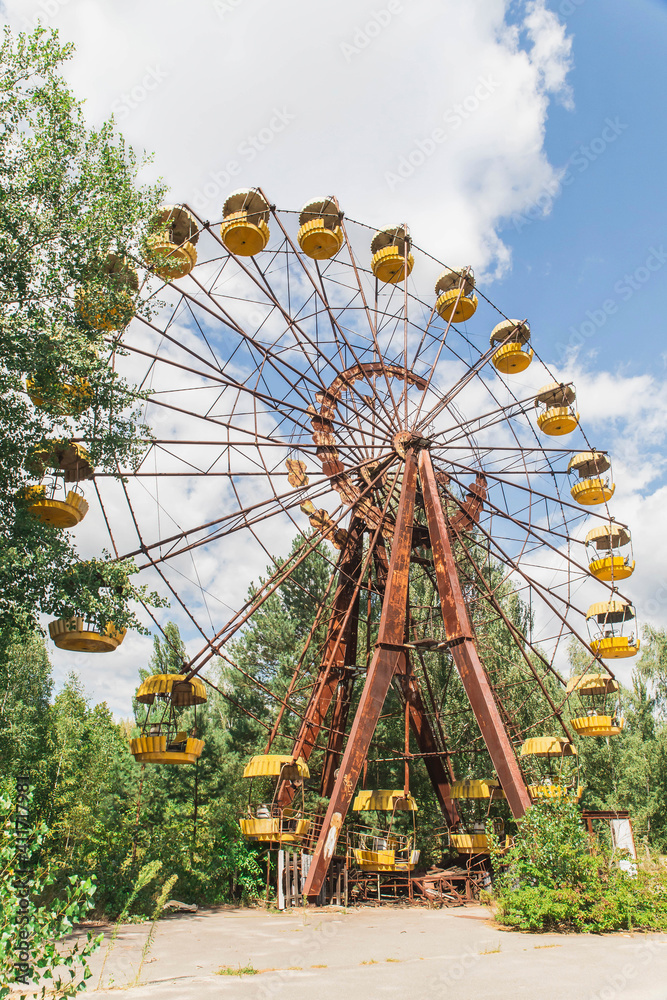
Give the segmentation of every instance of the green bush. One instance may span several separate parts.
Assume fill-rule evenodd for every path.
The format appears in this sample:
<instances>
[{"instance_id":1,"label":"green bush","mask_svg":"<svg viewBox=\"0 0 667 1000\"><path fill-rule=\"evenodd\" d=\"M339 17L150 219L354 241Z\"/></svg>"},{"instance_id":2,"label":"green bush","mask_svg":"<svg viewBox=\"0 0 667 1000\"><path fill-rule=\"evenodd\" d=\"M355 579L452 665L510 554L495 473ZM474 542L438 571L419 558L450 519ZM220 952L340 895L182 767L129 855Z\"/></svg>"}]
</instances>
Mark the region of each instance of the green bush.
<instances>
[{"instance_id":1,"label":"green bush","mask_svg":"<svg viewBox=\"0 0 667 1000\"><path fill-rule=\"evenodd\" d=\"M667 870L660 868L653 870L639 869L634 877L616 866L585 833L577 803L547 800L533 805L519 822L514 846L503 855L497 842L493 843L494 893L497 920L502 924L528 931L566 930L585 932L600 932L627 929L667 930Z\"/></svg>"},{"instance_id":2,"label":"green bush","mask_svg":"<svg viewBox=\"0 0 667 1000\"><path fill-rule=\"evenodd\" d=\"M174 829L171 836L162 836L162 831L154 830L150 843L139 848L133 861L129 844L119 844L117 853L101 853L88 859L86 870L97 882L96 912L113 921L118 918L142 868L150 862L160 862L165 871L177 876L178 898L186 902L202 905L216 905L224 903L249 903L264 893L263 859L256 848L245 843L236 830L223 827L210 830L202 825L199 829L197 847L192 848L187 829ZM148 917L152 913L155 902L156 890L152 884L146 884L133 900L132 915ZM66 876L67 868L61 863L59 875L61 880Z\"/></svg>"},{"instance_id":3,"label":"green bush","mask_svg":"<svg viewBox=\"0 0 667 1000\"><path fill-rule=\"evenodd\" d=\"M40 855L48 829L44 822L34 823L27 818L32 804L32 795L26 791L22 813L26 816L19 841L13 803L7 796L0 796L0 1000L15 991L24 997L32 988L24 990L22 986L43 983L38 996L44 997L47 993L54 998L72 997L85 988L91 974L87 960L101 943L103 935L94 936L88 931L85 941L72 941L69 937L77 923L85 919L91 911L96 888L94 880L71 874L57 896L49 899L54 879L47 865L42 862Z\"/></svg>"}]
</instances>

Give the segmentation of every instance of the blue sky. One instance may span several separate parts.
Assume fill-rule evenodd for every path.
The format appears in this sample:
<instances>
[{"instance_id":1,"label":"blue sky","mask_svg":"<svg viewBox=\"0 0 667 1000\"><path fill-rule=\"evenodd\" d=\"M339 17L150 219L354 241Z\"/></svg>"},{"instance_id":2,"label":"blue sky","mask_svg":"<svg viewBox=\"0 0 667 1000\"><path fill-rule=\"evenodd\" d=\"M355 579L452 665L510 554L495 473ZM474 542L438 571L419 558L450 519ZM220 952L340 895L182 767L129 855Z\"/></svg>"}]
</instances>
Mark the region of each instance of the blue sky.
<instances>
[{"instance_id":1,"label":"blue sky","mask_svg":"<svg viewBox=\"0 0 667 1000\"><path fill-rule=\"evenodd\" d=\"M41 22L58 28L78 49L66 72L93 125L114 114L120 128L134 147L156 152L145 177L164 176L173 201L187 201L211 219L220 219L223 199L235 188L260 183L281 208L297 209L317 193L335 193L348 216L379 226L407 219L417 243L447 263L473 264L481 286L507 315L529 319L539 353L577 386L579 407L589 434L615 457L615 513L633 527L638 568L628 587L642 620L663 627L667 621L664 514L667 497L667 387L663 328L666 278L664 68L667 46L667 4L639 0L357 0L191 0L186 7L178 0L5 0L4 16L15 29ZM99 659L82 656L75 662L89 691L125 715L137 673L150 651L150 641L133 636L114 657L114 674L101 671ZM89 517L78 534L83 554L100 547L96 523ZM59 681L74 664L56 650L53 663ZM214 490L201 503L201 522L216 512ZM431 275L414 275L425 300L433 294ZM481 345L490 331L473 321L469 328ZM212 590L224 584L212 574L206 581ZM408 159L407 176L396 175Z\"/></svg>"},{"instance_id":2,"label":"blue sky","mask_svg":"<svg viewBox=\"0 0 667 1000\"><path fill-rule=\"evenodd\" d=\"M573 39L573 67L568 76L575 105L569 110L556 103L550 107L544 143L550 162L562 167L572 158L568 183L554 199L550 213L538 221L511 220L500 233L513 248L514 268L498 285L496 294L520 304L538 327L557 343L588 320L587 311L599 311L606 300L614 300L618 308L581 349L581 362L630 373L664 372L664 316L667 269L656 270L631 298L613 287L644 264L652 247L667 249L667 207L665 191L665 161L667 157L664 92L667 43L667 4L637 0L630 5L619 0L584 0L564 21ZM553 11L572 9L575 0L551 4ZM607 129L608 143L602 139L608 120L619 124L623 130Z\"/></svg>"}]
</instances>

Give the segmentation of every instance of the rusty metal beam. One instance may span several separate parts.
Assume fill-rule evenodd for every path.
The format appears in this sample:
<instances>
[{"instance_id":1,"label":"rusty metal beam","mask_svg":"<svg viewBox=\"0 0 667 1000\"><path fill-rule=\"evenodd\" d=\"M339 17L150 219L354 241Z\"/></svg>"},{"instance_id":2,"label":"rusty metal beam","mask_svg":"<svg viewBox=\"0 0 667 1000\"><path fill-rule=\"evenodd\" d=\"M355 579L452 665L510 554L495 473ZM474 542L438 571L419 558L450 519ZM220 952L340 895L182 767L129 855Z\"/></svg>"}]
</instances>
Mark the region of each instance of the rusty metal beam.
<instances>
[{"instance_id":1,"label":"rusty metal beam","mask_svg":"<svg viewBox=\"0 0 667 1000\"><path fill-rule=\"evenodd\" d=\"M320 671L295 742L292 752L294 756L308 760L317 741L318 736L347 664L355 664L358 626L358 613L360 589L359 584L362 567L364 522L355 517L351 525L346 546L342 555L338 582L331 611ZM294 793L291 782L282 782L277 795L277 802L283 808L291 803ZM334 727L332 723L330 738L334 735Z\"/></svg>"},{"instance_id":2,"label":"rusty metal beam","mask_svg":"<svg viewBox=\"0 0 667 1000\"><path fill-rule=\"evenodd\" d=\"M378 639L329 804L315 849L303 893L310 898L317 897L334 853L340 830L347 814L369 746L393 677L399 667L404 651L403 645L405 632L413 522L417 475L417 459L411 448L406 454L404 474L389 567L388 581L383 603Z\"/></svg>"},{"instance_id":3,"label":"rusty metal beam","mask_svg":"<svg viewBox=\"0 0 667 1000\"><path fill-rule=\"evenodd\" d=\"M455 802L450 797L450 783L455 780L449 756L447 756L448 769L446 768L423 702L417 678L410 667L407 655L405 655L403 667L397 675L397 682L402 699L408 708L410 724L421 753L426 755L423 760L437 798L448 826L452 829L461 819Z\"/></svg>"},{"instance_id":4,"label":"rusty metal beam","mask_svg":"<svg viewBox=\"0 0 667 1000\"><path fill-rule=\"evenodd\" d=\"M345 669L339 683L336 693L330 724L328 744L324 756L320 793L323 797L330 798L334 786L336 771L339 766L345 738L347 723L354 685L354 675L351 670Z\"/></svg>"},{"instance_id":5,"label":"rusty metal beam","mask_svg":"<svg viewBox=\"0 0 667 1000\"><path fill-rule=\"evenodd\" d=\"M452 655L495 769L515 818L521 817L530 805L530 799L510 740L497 707L489 681L476 649L451 546L430 455L426 449L419 453L419 471L430 536L443 620Z\"/></svg>"}]
</instances>

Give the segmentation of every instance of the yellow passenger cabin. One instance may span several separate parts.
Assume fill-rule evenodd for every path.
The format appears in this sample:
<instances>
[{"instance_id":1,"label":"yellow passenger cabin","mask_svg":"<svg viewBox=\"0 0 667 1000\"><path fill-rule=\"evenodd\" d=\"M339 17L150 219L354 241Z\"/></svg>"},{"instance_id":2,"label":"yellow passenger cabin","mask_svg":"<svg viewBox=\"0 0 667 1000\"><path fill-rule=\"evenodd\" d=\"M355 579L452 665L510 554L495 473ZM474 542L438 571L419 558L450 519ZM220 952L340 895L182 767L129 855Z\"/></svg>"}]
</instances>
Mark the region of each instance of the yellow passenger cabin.
<instances>
[{"instance_id":1,"label":"yellow passenger cabin","mask_svg":"<svg viewBox=\"0 0 667 1000\"><path fill-rule=\"evenodd\" d=\"M146 239L146 263L153 272L166 281L179 279L190 274L197 262L196 244L199 238L199 228L194 216L182 205L167 205L160 208L153 221L154 228L158 231Z\"/></svg>"},{"instance_id":2,"label":"yellow passenger cabin","mask_svg":"<svg viewBox=\"0 0 667 1000\"><path fill-rule=\"evenodd\" d=\"M574 406L576 395L574 387L570 384L564 384L553 382L541 388L535 398L535 405L538 411L537 422L540 429L546 434L553 436L559 436L568 434L575 430L579 422L579 415Z\"/></svg>"},{"instance_id":3,"label":"yellow passenger cabin","mask_svg":"<svg viewBox=\"0 0 667 1000\"><path fill-rule=\"evenodd\" d=\"M260 843L269 848L300 845L310 833L312 822L305 812L304 783L310 776L309 767L302 757L295 759L292 755L265 754L253 756L244 769L243 776L250 780L248 805L245 816L239 820L242 837L252 842ZM253 782L269 779L264 785L273 785L272 797L253 796ZM279 805L280 794L284 787L290 788L290 805ZM300 792L299 801L294 803L295 794Z\"/></svg>"},{"instance_id":4,"label":"yellow passenger cabin","mask_svg":"<svg viewBox=\"0 0 667 1000\"><path fill-rule=\"evenodd\" d=\"M515 319L508 319L501 322L494 327L490 336L491 347L496 347L491 359L492 363L497 370L504 374L517 374L527 369L533 358L533 349L529 346L530 338L530 327L527 321L522 321Z\"/></svg>"},{"instance_id":5,"label":"yellow passenger cabin","mask_svg":"<svg viewBox=\"0 0 667 1000\"><path fill-rule=\"evenodd\" d=\"M195 763L202 753L204 742L196 736L196 707L205 703L207 699L205 684L197 677L186 679L186 674L160 674L150 676L143 681L137 692L136 698L139 703L148 707L141 729L141 735L130 740L130 751L138 763L181 765ZM194 724L189 732L182 728L181 712L189 708L194 708Z\"/></svg>"},{"instance_id":6,"label":"yellow passenger cabin","mask_svg":"<svg viewBox=\"0 0 667 1000\"><path fill-rule=\"evenodd\" d=\"M383 872L408 872L414 870L418 863L421 852L416 848L416 813L419 807L411 794L403 789L379 789L358 791L352 806L353 813L375 813L375 822L368 821L364 825L356 824L349 835L348 861L350 865L362 871ZM398 828L398 814L409 814L412 819L411 830L401 832Z\"/></svg>"},{"instance_id":7,"label":"yellow passenger cabin","mask_svg":"<svg viewBox=\"0 0 667 1000\"><path fill-rule=\"evenodd\" d=\"M76 304L80 317L90 328L101 331L122 331L135 315L139 279L137 271L129 260L117 254L109 254L101 264L91 272L90 281L76 293Z\"/></svg>"},{"instance_id":8,"label":"yellow passenger cabin","mask_svg":"<svg viewBox=\"0 0 667 1000\"><path fill-rule=\"evenodd\" d=\"M394 284L402 282L412 271L414 264L414 257L410 251L412 242L406 227L400 225L383 229L376 232L371 242L371 248L372 258L371 265L373 273L379 282Z\"/></svg>"},{"instance_id":9,"label":"yellow passenger cabin","mask_svg":"<svg viewBox=\"0 0 667 1000\"><path fill-rule=\"evenodd\" d=\"M633 605L623 600L614 599L609 601L592 604L586 614L591 639L590 643L593 653L603 658L623 658L636 655L640 647L640 642L635 621L636 613Z\"/></svg>"},{"instance_id":10,"label":"yellow passenger cabin","mask_svg":"<svg viewBox=\"0 0 667 1000\"><path fill-rule=\"evenodd\" d=\"M72 528L82 521L89 509L88 504L80 490L76 486L72 489L68 490L62 499L57 495L59 490L59 478L55 476L42 484L29 486L22 492L27 504L27 508L32 517L44 524L61 529Z\"/></svg>"},{"instance_id":11,"label":"yellow passenger cabin","mask_svg":"<svg viewBox=\"0 0 667 1000\"><path fill-rule=\"evenodd\" d=\"M609 523L598 526L590 530L585 537L585 543L589 556L589 572L600 581L609 582L623 580L631 576L635 567L632 550L631 532L628 528L611 521Z\"/></svg>"},{"instance_id":12,"label":"yellow passenger cabin","mask_svg":"<svg viewBox=\"0 0 667 1000\"><path fill-rule=\"evenodd\" d=\"M469 320L477 309L478 300L474 293L475 282L473 270L470 266L457 269L446 268L439 276L435 284L436 304L436 310L441 318L448 322L460 323Z\"/></svg>"},{"instance_id":13,"label":"yellow passenger cabin","mask_svg":"<svg viewBox=\"0 0 667 1000\"><path fill-rule=\"evenodd\" d=\"M106 624L104 628L88 623L81 617L73 617L68 619L59 619L49 623L49 633L52 640L58 648L70 651L93 653L114 652L122 642L126 633L125 629L117 629L112 622Z\"/></svg>"},{"instance_id":14,"label":"yellow passenger cabin","mask_svg":"<svg viewBox=\"0 0 667 1000\"><path fill-rule=\"evenodd\" d=\"M82 445L76 442L56 440L44 440L27 459L25 463L27 470L43 478L47 469L56 470L55 475L60 478L66 483L76 483L93 478L95 471L91 463L90 457Z\"/></svg>"},{"instance_id":15,"label":"yellow passenger cabin","mask_svg":"<svg viewBox=\"0 0 667 1000\"><path fill-rule=\"evenodd\" d=\"M557 799L568 798L579 801L583 793L583 789L579 784L578 760L576 747L566 738L549 736L527 738L522 745L519 756L522 770L527 781L527 789L533 802L548 798Z\"/></svg>"},{"instance_id":16,"label":"yellow passenger cabin","mask_svg":"<svg viewBox=\"0 0 667 1000\"><path fill-rule=\"evenodd\" d=\"M614 495L615 487L610 475L604 475L611 470L611 461L607 454L596 451L587 451L575 455L568 464L568 471L574 479L574 484L571 488L571 495L576 502L585 506L591 506L605 503Z\"/></svg>"},{"instance_id":17,"label":"yellow passenger cabin","mask_svg":"<svg viewBox=\"0 0 667 1000\"><path fill-rule=\"evenodd\" d=\"M68 381L58 370L47 379L43 375L26 379L26 390L34 406L55 415L78 416L93 403L93 394L89 381L82 377L70 376Z\"/></svg>"},{"instance_id":18,"label":"yellow passenger cabin","mask_svg":"<svg viewBox=\"0 0 667 1000\"><path fill-rule=\"evenodd\" d=\"M581 705L587 712L570 720L573 728L580 736L611 736L620 734L624 726L624 721L620 714L618 699L619 684L610 674L592 670L585 673L572 676L568 682L566 691L569 696L576 695L580 700Z\"/></svg>"},{"instance_id":19,"label":"yellow passenger cabin","mask_svg":"<svg viewBox=\"0 0 667 1000\"><path fill-rule=\"evenodd\" d=\"M300 247L304 254L315 260L328 260L335 256L342 247L344 240L344 235L341 227L342 215L336 199L332 197L319 197L311 200L304 205L299 216L299 228L297 239Z\"/></svg>"},{"instance_id":20,"label":"yellow passenger cabin","mask_svg":"<svg viewBox=\"0 0 667 1000\"><path fill-rule=\"evenodd\" d=\"M270 233L268 224L270 216L270 206L259 190L253 188L236 190L226 199L223 209L223 221L219 230L223 244L232 253L240 257L253 256L265 249L269 241Z\"/></svg>"},{"instance_id":21,"label":"yellow passenger cabin","mask_svg":"<svg viewBox=\"0 0 667 1000\"><path fill-rule=\"evenodd\" d=\"M469 856L488 855L491 849L487 829L487 822L491 820L495 836L499 838L504 838L504 822L501 817L491 817L489 813L492 802L505 799L505 794L497 779L476 779L470 778L453 782L450 788L450 796L460 804L461 820L457 828L449 833L450 846L459 854ZM503 847L511 846L511 839L506 836Z\"/></svg>"}]
</instances>

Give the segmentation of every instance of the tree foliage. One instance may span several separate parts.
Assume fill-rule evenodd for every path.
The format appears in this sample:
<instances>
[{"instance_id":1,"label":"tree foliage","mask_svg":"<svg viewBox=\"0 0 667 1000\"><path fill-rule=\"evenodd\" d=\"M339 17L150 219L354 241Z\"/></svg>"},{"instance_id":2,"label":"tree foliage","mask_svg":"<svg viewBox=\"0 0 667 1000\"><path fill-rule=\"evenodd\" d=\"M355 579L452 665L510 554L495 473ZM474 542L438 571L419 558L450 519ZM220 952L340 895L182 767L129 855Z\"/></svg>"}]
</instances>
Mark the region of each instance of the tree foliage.
<instances>
[{"instance_id":1,"label":"tree foliage","mask_svg":"<svg viewBox=\"0 0 667 1000\"><path fill-rule=\"evenodd\" d=\"M147 432L140 422L136 392L116 372L110 360L114 347L108 335L85 322L80 307L82 296L123 296L127 292L102 271L109 254L136 261L162 189L137 186L138 162L110 122L93 131L86 126L82 107L61 76L62 64L72 56L72 46L60 44L57 33L39 27L30 35L5 32L0 54L0 330L0 635L7 644L16 630L26 633L36 629L40 611L59 618L79 615L102 628L111 620L120 628L139 624L127 603L131 597L149 597L130 583L133 564L112 562L107 554L82 562L67 532L36 520L29 511L25 488L38 480L45 467L38 455L52 452L55 442L83 441L93 467L114 474L138 455ZM67 388L85 387L75 416L66 404ZM27 379L33 382L34 405L26 391ZM136 309L146 309L138 299Z\"/></svg>"},{"instance_id":2,"label":"tree foliage","mask_svg":"<svg viewBox=\"0 0 667 1000\"><path fill-rule=\"evenodd\" d=\"M100 945L103 935L95 937L88 931L85 943L67 940L76 923L88 916L93 907L96 888L94 880L70 874L56 897L48 891L55 881L49 863L43 856L43 847L49 830L44 821L33 822L30 818L30 798L28 794L25 823L21 828L21 850L17 845L14 801L8 796L0 796L0 1000L12 993L26 995L28 982L43 983L39 996L72 997L84 988L91 975L87 959Z\"/></svg>"},{"instance_id":3,"label":"tree foliage","mask_svg":"<svg viewBox=\"0 0 667 1000\"><path fill-rule=\"evenodd\" d=\"M651 870L640 867L636 873L628 873L612 861L599 844L591 843L582 825L580 811L574 801L547 800L533 805L519 822L515 845L504 855L497 844L493 857L496 878L493 891L500 923L531 931L570 930L596 933L624 929L664 930L667 926L667 871L661 867Z\"/></svg>"}]
</instances>

